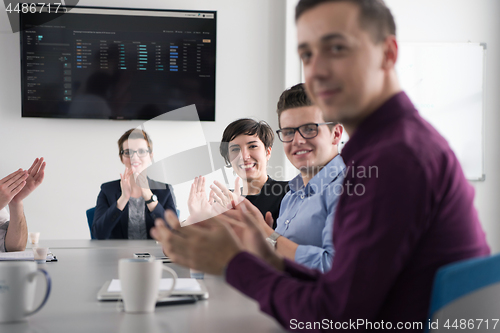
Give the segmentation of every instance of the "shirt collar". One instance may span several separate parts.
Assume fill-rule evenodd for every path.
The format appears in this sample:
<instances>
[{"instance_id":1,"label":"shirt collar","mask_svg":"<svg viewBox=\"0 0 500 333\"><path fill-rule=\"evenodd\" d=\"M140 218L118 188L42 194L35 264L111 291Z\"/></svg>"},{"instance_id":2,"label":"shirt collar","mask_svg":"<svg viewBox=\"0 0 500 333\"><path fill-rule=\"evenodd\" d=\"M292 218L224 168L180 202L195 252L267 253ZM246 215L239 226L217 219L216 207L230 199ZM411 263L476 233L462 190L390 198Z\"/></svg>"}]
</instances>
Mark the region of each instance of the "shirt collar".
<instances>
[{"instance_id":1,"label":"shirt collar","mask_svg":"<svg viewBox=\"0 0 500 333\"><path fill-rule=\"evenodd\" d=\"M292 193L298 191L302 189L308 194L314 194L317 190L321 191L321 189L329 184L336 179L342 172L346 167L342 157L339 155L337 155L324 167L308 182L307 186L304 186L303 180L301 174L298 175L289 182L289 187Z\"/></svg>"}]
</instances>

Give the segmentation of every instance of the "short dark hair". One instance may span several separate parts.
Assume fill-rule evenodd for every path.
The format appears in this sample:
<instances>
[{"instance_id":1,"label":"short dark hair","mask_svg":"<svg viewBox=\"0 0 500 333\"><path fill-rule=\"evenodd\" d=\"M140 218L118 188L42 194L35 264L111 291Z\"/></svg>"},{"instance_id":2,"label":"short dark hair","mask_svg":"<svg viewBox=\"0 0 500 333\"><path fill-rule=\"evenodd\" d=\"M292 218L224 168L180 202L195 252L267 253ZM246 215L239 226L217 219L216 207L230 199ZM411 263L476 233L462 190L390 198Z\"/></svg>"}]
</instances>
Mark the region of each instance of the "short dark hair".
<instances>
[{"instance_id":1,"label":"short dark hair","mask_svg":"<svg viewBox=\"0 0 500 333\"><path fill-rule=\"evenodd\" d=\"M272 129L268 123L264 121L258 121L248 118L243 118L232 122L226 128L223 133L220 148L220 153L226 162L226 166L231 166L228 148L229 142L233 140L238 136L243 134L246 135L257 135L264 145L266 150L273 145L274 139L274 134Z\"/></svg>"},{"instance_id":2,"label":"short dark hair","mask_svg":"<svg viewBox=\"0 0 500 333\"><path fill-rule=\"evenodd\" d=\"M396 27L393 15L383 0L300 0L296 7L295 17L296 22L302 14L312 8L320 4L330 2L348 2L357 5L360 9L360 26L371 34L375 42L380 42L390 35L396 35Z\"/></svg>"},{"instance_id":3,"label":"short dark hair","mask_svg":"<svg viewBox=\"0 0 500 333\"><path fill-rule=\"evenodd\" d=\"M146 140L150 154L152 153L153 149L153 144L151 139L148 134L144 131L136 128L132 128L124 133L119 139L117 143L118 143L120 160L122 160L122 154L123 146L124 142L130 139L142 139Z\"/></svg>"},{"instance_id":4,"label":"short dark hair","mask_svg":"<svg viewBox=\"0 0 500 333\"><path fill-rule=\"evenodd\" d=\"M282 113L287 110L294 108L305 107L313 105L312 101L309 98L305 90L305 87L303 83L299 83L284 91L281 95L277 104L277 110L279 127L281 128L280 118ZM333 124L327 125L331 131L338 122L335 122Z\"/></svg>"},{"instance_id":5,"label":"short dark hair","mask_svg":"<svg viewBox=\"0 0 500 333\"><path fill-rule=\"evenodd\" d=\"M283 111L293 108L303 107L312 105L312 101L309 98L306 93L305 88L303 83L299 83L284 91L281 95L277 104L278 123L280 124L280 117Z\"/></svg>"}]
</instances>

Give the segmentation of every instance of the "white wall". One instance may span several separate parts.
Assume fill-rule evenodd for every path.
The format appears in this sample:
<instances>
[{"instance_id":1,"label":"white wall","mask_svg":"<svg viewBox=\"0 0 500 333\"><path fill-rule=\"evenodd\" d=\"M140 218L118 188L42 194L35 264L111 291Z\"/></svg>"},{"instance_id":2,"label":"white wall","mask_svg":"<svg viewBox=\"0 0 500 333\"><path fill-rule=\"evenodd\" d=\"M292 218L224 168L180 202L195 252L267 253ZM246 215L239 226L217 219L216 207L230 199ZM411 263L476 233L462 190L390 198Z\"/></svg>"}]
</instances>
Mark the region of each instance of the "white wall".
<instances>
[{"instance_id":1,"label":"white wall","mask_svg":"<svg viewBox=\"0 0 500 333\"><path fill-rule=\"evenodd\" d=\"M137 121L84 120L21 118L19 35L11 32L5 11L1 11L0 16L0 157L0 178L20 167L28 168L35 157L42 156L48 161L44 183L25 202L25 210L30 231L40 231L43 239L78 239L89 238L85 210L94 206L100 184L118 178L123 169L117 154L116 142L123 132L142 123ZM170 9L217 10L218 18L216 122L201 124L207 141L219 141L226 125L237 118L249 116L266 120L275 128L277 123L274 111L277 100L284 87L285 0L174 0L170 1L156 0L135 1L129 0L82 0L78 3L83 6L138 7ZM153 139L156 149L176 146L198 134L191 131L193 124L165 122L157 126ZM271 166L283 164L283 154L274 154L270 162ZM172 141L172 132L183 133L186 137Z\"/></svg>"},{"instance_id":2,"label":"white wall","mask_svg":"<svg viewBox=\"0 0 500 333\"><path fill-rule=\"evenodd\" d=\"M498 17L500 10L500 1L494 0L385 0L396 19L398 40L405 42L480 42L487 43L485 82L486 99L484 104L485 112L485 181L471 182L476 190L475 205L478 210L480 219L486 232L488 240L493 252L500 252L500 175L497 170L500 165L500 150L498 146L500 139L500 94L498 94L500 87L500 21Z\"/></svg>"}]
</instances>

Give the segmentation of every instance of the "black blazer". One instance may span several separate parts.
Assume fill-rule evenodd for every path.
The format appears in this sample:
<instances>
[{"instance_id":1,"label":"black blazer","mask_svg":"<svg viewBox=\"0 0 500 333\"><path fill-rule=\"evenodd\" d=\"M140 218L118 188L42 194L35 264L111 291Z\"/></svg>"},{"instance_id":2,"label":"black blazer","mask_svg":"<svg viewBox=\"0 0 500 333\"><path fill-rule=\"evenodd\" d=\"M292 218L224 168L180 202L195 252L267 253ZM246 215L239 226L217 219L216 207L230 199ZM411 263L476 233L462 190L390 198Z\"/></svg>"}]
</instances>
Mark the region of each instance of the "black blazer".
<instances>
[{"instance_id":1,"label":"black blazer","mask_svg":"<svg viewBox=\"0 0 500 333\"><path fill-rule=\"evenodd\" d=\"M121 194L120 180L116 180L101 185L101 190L98 196L96 206L92 229L93 235L98 239L128 239L128 224L129 220L128 207L128 202L122 212L117 207L117 201ZM145 204L145 219L148 239L152 239L149 233L154 224L155 219L159 217L164 219L164 210L170 209L176 212L175 201L172 188L169 184L157 182L148 178L149 184L151 191L158 197L158 203L156 207L151 213Z\"/></svg>"}]
</instances>

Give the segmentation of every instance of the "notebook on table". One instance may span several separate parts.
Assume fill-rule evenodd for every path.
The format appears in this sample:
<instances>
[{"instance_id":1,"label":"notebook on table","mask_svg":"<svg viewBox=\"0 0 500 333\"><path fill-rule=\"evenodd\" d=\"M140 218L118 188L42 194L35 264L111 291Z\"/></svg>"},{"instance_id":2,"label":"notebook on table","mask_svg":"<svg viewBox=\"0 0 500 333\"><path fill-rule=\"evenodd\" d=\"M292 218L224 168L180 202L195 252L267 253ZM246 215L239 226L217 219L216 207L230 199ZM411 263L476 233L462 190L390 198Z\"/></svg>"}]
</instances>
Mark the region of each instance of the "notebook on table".
<instances>
[{"instance_id":1,"label":"notebook on table","mask_svg":"<svg viewBox=\"0 0 500 333\"><path fill-rule=\"evenodd\" d=\"M207 299L209 295L203 280L199 280L191 278L178 278L176 285L170 296L174 297L181 296L193 296L199 299ZM107 280L97 294L97 299L100 301L116 301L121 300L121 285L119 279ZM160 282L160 286L158 302L161 302L171 298L167 294L172 282L172 278L163 278Z\"/></svg>"}]
</instances>

